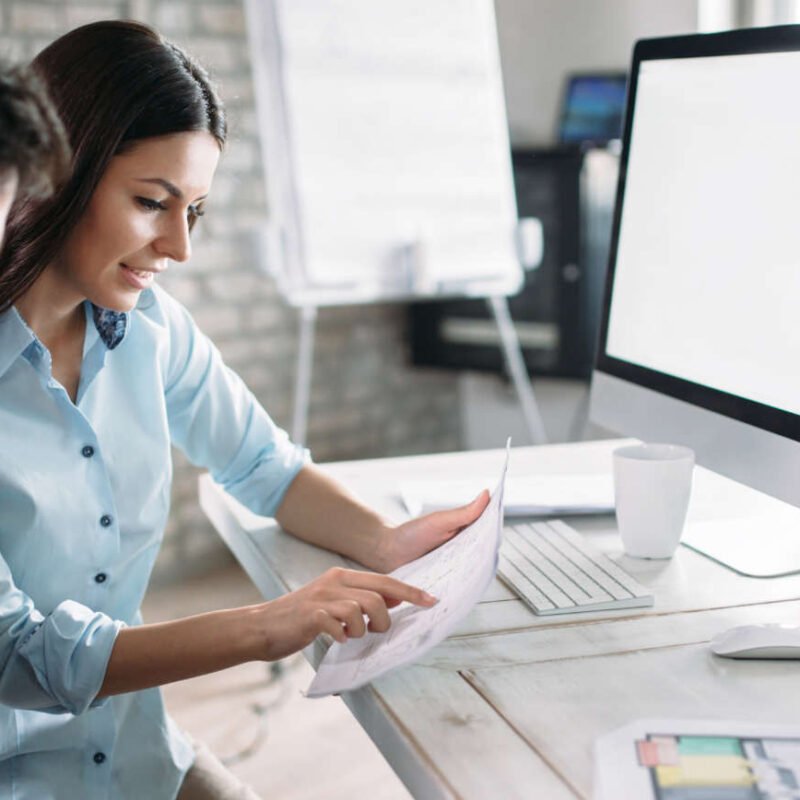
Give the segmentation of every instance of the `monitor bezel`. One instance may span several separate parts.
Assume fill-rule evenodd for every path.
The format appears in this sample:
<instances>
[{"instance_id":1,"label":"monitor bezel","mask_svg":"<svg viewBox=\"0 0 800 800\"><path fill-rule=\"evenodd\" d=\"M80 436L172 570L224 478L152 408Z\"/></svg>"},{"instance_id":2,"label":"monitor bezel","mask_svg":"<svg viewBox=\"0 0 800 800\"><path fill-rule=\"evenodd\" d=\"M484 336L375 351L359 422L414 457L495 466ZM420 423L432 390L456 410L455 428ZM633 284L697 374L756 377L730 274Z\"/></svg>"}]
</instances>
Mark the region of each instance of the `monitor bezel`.
<instances>
[{"instance_id":1,"label":"monitor bezel","mask_svg":"<svg viewBox=\"0 0 800 800\"><path fill-rule=\"evenodd\" d=\"M639 69L642 61L800 51L800 25L740 30L711 34L700 34L639 40L634 48L629 79L623 129L623 141L601 318L595 369L606 374L796 441L800 441L800 416L793 413L609 356L606 351L609 318L613 289L633 123L638 86Z\"/></svg>"}]
</instances>

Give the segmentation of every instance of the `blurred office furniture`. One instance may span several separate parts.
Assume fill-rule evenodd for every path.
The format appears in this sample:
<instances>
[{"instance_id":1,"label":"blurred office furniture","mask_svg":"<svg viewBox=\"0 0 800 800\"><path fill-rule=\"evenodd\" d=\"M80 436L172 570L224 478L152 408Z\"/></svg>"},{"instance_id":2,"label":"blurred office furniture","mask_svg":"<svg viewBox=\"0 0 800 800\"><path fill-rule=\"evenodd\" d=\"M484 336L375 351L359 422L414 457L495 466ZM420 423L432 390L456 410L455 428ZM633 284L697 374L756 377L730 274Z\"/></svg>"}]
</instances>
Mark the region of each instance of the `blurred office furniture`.
<instances>
[{"instance_id":1,"label":"blurred office furniture","mask_svg":"<svg viewBox=\"0 0 800 800\"><path fill-rule=\"evenodd\" d=\"M575 144L585 148L591 146L603 146L616 139L620 140L627 85L627 73L622 71L608 72L573 73L566 76L558 122L557 141L562 144Z\"/></svg>"},{"instance_id":2,"label":"blurred office furniture","mask_svg":"<svg viewBox=\"0 0 800 800\"><path fill-rule=\"evenodd\" d=\"M514 149L511 155L519 216L540 218L544 232L544 252L540 267L526 273L523 289L508 302L528 373L539 376L588 378L594 358L611 228L618 170L618 146L614 141L603 147L558 146L553 148ZM466 300L411 304L409 330L412 360L415 365L498 372L503 370L502 356L498 348L497 329L483 302Z\"/></svg>"}]
</instances>

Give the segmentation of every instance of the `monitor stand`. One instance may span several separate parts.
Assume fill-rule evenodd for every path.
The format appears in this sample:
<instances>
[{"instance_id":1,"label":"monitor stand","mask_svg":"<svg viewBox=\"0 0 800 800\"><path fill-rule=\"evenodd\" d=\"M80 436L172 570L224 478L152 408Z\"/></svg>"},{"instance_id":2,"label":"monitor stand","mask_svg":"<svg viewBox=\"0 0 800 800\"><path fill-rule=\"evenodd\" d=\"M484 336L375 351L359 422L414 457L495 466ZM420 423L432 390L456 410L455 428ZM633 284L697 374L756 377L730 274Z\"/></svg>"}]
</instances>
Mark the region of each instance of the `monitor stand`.
<instances>
[{"instance_id":1,"label":"monitor stand","mask_svg":"<svg viewBox=\"0 0 800 800\"><path fill-rule=\"evenodd\" d=\"M800 573L800 509L795 515L785 513L759 515L750 517L690 522L687 526L681 543L686 546L745 576L761 578L777 577Z\"/></svg>"}]
</instances>

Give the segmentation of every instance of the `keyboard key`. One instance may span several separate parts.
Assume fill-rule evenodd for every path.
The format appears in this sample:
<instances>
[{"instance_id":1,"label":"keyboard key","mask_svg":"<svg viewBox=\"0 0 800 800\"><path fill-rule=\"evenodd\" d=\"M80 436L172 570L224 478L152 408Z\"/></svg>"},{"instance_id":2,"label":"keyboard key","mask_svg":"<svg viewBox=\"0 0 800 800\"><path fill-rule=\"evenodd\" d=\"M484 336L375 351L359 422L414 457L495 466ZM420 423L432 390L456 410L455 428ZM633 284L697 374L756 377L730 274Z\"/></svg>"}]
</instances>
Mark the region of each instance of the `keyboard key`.
<instances>
[{"instance_id":1,"label":"keyboard key","mask_svg":"<svg viewBox=\"0 0 800 800\"><path fill-rule=\"evenodd\" d=\"M535 603L536 607L544 610L555 609L555 607L544 594L542 594L532 582L500 553L498 564L498 571L509 578L512 582L512 588L518 585L525 588L523 590L526 596L531 598L531 602Z\"/></svg>"},{"instance_id":2,"label":"keyboard key","mask_svg":"<svg viewBox=\"0 0 800 800\"><path fill-rule=\"evenodd\" d=\"M576 605L586 601L590 596L584 588L574 581L552 561L548 552L549 545L545 542L543 549L534 542L522 535L512 527L504 529L504 540L501 551L525 574L530 571L534 571L534 578L539 588L559 606ZM538 575L544 576L539 581Z\"/></svg>"},{"instance_id":3,"label":"keyboard key","mask_svg":"<svg viewBox=\"0 0 800 800\"><path fill-rule=\"evenodd\" d=\"M585 575L587 580L595 583L603 588L611 598L618 600L628 598L632 595L607 573L603 568L605 566L599 553L588 554L582 546L576 546L575 542L567 540L561 531L557 532L548 527L543 534L563 549L568 556Z\"/></svg>"},{"instance_id":4,"label":"keyboard key","mask_svg":"<svg viewBox=\"0 0 800 800\"><path fill-rule=\"evenodd\" d=\"M589 547L581 535L561 520L552 520L549 525L575 547L586 553L593 552L596 563L612 578L629 593L636 597L648 597L652 599L652 592L639 583L615 562L604 554Z\"/></svg>"},{"instance_id":5,"label":"keyboard key","mask_svg":"<svg viewBox=\"0 0 800 800\"><path fill-rule=\"evenodd\" d=\"M607 601L613 599L613 594L606 590L599 582L588 580L586 571L581 569L570 557L570 553L560 551L557 537L549 539L542 534L547 531L543 528L528 526L522 532L514 530L513 535L521 540L530 542L539 554L539 560L535 556L531 558L532 563L541 569L540 560L546 560L552 564L549 573L554 581L558 581L560 576L567 592L579 606L591 602ZM568 586L574 587L574 591L570 592Z\"/></svg>"}]
</instances>

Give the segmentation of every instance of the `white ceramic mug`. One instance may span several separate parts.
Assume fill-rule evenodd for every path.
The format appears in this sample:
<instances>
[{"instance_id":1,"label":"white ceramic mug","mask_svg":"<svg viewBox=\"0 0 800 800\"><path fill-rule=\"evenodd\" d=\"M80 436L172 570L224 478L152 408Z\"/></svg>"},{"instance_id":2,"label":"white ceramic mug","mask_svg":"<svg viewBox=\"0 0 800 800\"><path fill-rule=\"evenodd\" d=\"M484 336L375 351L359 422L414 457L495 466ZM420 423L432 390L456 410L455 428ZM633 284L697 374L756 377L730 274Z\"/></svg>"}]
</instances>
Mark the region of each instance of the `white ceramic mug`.
<instances>
[{"instance_id":1,"label":"white ceramic mug","mask_svg":"<svg viewBox=\"0 0 800 800\"><path fill-rule=\"evenodd\" d=\"M680 541L689 504L695 459L693 451L688 447L664 444L642 444L619 448L613 452L613 465L616 517L625 552L631 556L643 558L668 558L673 555Z\"/></svg>"}]
</instances>

